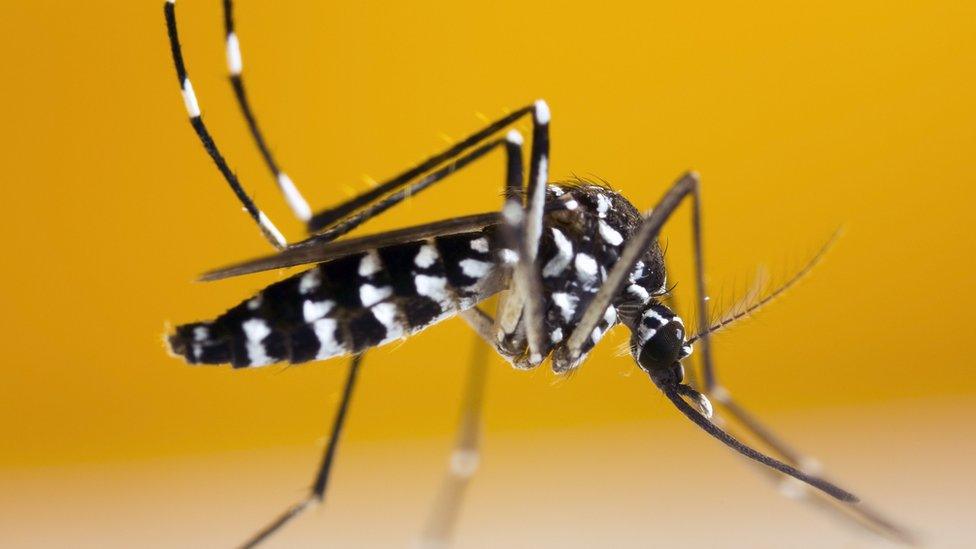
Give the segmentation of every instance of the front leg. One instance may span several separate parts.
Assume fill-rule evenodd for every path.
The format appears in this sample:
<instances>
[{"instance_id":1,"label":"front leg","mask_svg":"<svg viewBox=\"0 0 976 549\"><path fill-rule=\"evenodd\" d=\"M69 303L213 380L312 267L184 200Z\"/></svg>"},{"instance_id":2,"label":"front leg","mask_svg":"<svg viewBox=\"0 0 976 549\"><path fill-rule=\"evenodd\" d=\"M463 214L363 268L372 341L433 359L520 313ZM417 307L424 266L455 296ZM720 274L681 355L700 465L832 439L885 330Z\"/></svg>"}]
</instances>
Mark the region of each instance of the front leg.
<instances>
[{"instance_id":1,"label":"front leg","mask_svg":"<svg viewBox=\"0 0 976 549\"><path fill-rule=\"evenodd\" d=\"M500 297L496 325L496 346L506 354L515 357L513 364L518 368L532 368L541 363L548 348L549 338L544 332L544 295L537 258L542 231L548 177L550 112L547 104L540 99L534 104L533 118L534 126L530 165L530 175L524 205L517 194L509 193L503 210L502 235L507 247L515 251L516 257L513 273L511 292ZM520 348L528 348L528 357L516 356Z\"/></svg>"}]
</instances>

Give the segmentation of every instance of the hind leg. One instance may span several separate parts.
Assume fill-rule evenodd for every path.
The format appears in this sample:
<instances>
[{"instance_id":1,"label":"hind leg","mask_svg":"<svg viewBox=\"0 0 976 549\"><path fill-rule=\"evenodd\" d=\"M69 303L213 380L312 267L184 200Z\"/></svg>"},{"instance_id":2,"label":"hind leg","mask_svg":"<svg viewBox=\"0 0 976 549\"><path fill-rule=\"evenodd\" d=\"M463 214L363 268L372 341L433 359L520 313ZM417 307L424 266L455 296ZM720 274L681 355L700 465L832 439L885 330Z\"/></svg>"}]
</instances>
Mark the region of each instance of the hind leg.
<instances>
[{"instance_id":1,"label":"hind leg","mask_svg":"<svg viewBox=\"0 0 976 549\"><path fill-rule=\"evenodd\" d=\"M477 342L468 371L461 407L454 448L450 456L448 469L419 538L418 545L423 548L443 548L449 546L453 536L466 492L471 480L479 465L482 433L482 414L487 372L488 355L486 347Z\"/></svg>"}]
</instances>

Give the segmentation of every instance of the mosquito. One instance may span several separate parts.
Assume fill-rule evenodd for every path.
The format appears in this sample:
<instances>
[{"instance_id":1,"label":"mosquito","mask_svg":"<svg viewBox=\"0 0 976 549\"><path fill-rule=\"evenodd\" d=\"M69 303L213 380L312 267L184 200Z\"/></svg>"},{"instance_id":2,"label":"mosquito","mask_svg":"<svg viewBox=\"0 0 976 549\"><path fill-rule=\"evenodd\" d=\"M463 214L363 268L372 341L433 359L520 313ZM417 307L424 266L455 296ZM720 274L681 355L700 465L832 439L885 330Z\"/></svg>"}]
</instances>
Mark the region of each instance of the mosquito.
<instances>
[{"instance_id":1,"label":"mosquito","mask_svg":"<svg viewBox=\"0 0 976 549\"><path fill-rule=\"evenodd\" d=\"M178 34L174 0L163 5L176 74L192 128L233 192L276 253L204 273L207 281L300 265L308 269L271 285L211 320L180 325L166 338L171 352L191 364L229 364L240 369L284 362L294 364L345 356L352 358L325 452L309 493L242 544L251 548L270 537L314 503L322 501L365 351L410 336L451 317L460 316L484 342L517 369L533 369L548 359L554 372L564 375L577 369L609 330L621 324L631 331L629 351L639 367L682 414L707 433L779 479L803 486L793 493L818 502L888 537L909 542L908 533L861 503L855 495L820 476L807 458L790 448L738 404L718 382L710 351L712 334L768 303L810 270L828 248L824 246L803 269L780 287L737 313L688 334L681 318L664 301L668 294L666 268L658 237L664 224L684 201L690 201L697 317L708 320L702 246L701 183L696 172L683 173L645 215L606 184L580 180L553 184L548 175L551 112L542 99L516 110L366 192L330 208L315 213L272 154L249 103L242 75L241 47L234 27L233 0L223 0L227 62L235 97L259 151L294 215L306 225L309 237L290 244L246 192L219 151L205 123L185 65ZM497 150L505 156L504 196L500 209L355 238L342 238L355 228ZM421 537L427 546L449 543L464 488L477 468L479 456L479 417L485 374L483 361L476 361L470 369L459 432L443 489ZM764 454L740 441L713 420L713 403L779 458ZM532 125L526 178L523 136L512 127L527 118ZM683 364L696 346L700 349L700 375L685 377ZM498 298L494 317L478 307L493 295Z\"/></svg>"}]
</instances>

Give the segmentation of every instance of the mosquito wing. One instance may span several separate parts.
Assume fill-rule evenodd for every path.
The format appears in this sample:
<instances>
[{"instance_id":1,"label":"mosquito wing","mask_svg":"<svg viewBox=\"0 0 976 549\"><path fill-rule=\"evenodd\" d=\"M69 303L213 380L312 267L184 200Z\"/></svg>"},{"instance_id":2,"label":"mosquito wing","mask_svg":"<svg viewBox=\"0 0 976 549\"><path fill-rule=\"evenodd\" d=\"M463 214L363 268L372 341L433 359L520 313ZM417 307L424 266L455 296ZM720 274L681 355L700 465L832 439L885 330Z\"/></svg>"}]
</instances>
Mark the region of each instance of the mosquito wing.
<instances>
[{"instance_id":1,"label":"mosquito wing","mask_svg":"<svg viewBox=\"0 0 976 549\"><path fill-rule=\"evenodd\" d=\"M315 236L298 243L276 254L249 260L207 272L200 276L200 281L211 281L281 268L325 262L340 257L386 246L449 234L475 231L500 222L500 213L491 212L460 217L339 241L323 242Z\"/></svg>"}]
</instances>

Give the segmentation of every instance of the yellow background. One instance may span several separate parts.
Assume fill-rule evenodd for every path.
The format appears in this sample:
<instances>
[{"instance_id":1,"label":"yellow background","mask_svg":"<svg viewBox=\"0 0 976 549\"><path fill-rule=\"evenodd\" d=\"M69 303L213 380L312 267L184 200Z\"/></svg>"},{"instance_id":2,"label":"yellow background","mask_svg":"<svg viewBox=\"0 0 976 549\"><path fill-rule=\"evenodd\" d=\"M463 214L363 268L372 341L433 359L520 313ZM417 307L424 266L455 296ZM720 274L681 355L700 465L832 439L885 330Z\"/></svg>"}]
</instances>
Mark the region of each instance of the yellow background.
<instances>
[{"instance_id":1,"label":"yellow background","mask_svg":"<svg viewBox=\"0 0 976 549\"><path fill-rule=\"evenodd\" d=\"M744 402L799 445L812 451L852 487L922 533L934 545L961 546L971 538L964 487L974 455L973 288L976 7L968 2L755 3L677 6L670 2L495 2L490 5L421 1L396 3L240 2L237 22L252 101L279 160L315 207L328 206L411 164L494 118L542 96L553 108L551 175L602 176L642 208L652 205L675 177L690 167L703 174L708 278L715 303L733 303L746 289L757 265L767 265L780 281L841 224L845 235L810 278L755 318L717 337L720 376ZM209 284L192 282L205 269L267 252L267 245L235 202L187 124L165 37L161 2L8 2L0 19L0 149L4 170L0 191L4 267L0 272L0 484L0 541L26 546L56 543L234 544L306 487L345 370L344 361L251 371L188 367L166 355L161 343L164 326L213 316L281 275L274 273ZM570 381L557 382L548 371L516 372L493 359L486 413L485 475L475 480L459 535L465 544L502 546L532 539L585 545L610 531L634 547L656 539L781 546L787 530L797 544L876 544L781 499L728 453L682 421L626 356L615 356L628 335L619 328ZM459 320L367 355L329 505L286 534L293 544L341 539L403 546L415 532L446 457L464 369L474 341ZM206 119L225 155L260 205L292 240L301 236L251 144L227 84L219 3L181 0L177 8L187 65ZM497 207L503 161L494 156L366 227L368 232ZM678 296L687 308L692 300L686 211L666 231ZM726 522L735 538L696 526L700 518Z\"/></svg>"}]
</instances>

